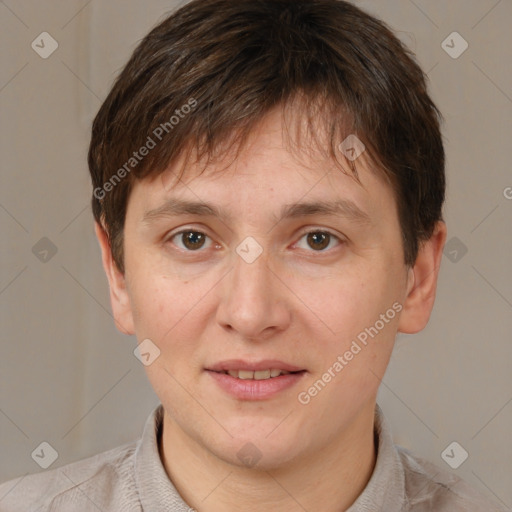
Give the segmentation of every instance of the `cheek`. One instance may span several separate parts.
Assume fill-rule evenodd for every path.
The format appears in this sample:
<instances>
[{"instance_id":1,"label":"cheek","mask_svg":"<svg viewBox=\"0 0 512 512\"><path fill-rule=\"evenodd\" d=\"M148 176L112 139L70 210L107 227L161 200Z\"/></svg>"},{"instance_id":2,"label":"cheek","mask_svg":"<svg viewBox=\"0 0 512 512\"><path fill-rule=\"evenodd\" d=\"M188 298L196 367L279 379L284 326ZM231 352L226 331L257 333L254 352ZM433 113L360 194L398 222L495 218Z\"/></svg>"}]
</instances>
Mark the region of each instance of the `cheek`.
<instances>
[{"instance_id":1,"label":"cheek","mask_svg":"<svg viewBox=\"0 0 512 512\"><path fill-rule=\"evenodd\" d=\"M350 383L350 389L362 394L365 389L376 390L379 382L376 375L382 375L389 361L395 338L401 306L397 300L400 296L396 280L392 272L386 272L382 263L378 265L366 265L357 270L346 271L316 282L316 287L309 286L309 293L304 310L310 319L305 321L309 336L318 348L316 352L319 356L314 365L316 379L330 369L337 376L332 380L331 391L338 390L337 396L342 400L348 397L342 389Z\"/></svg>"},{"instance_id":2,"label":"cheek","mask_svg":"<svg viewBox=\"0 0 512 512\"><path fill-rule=\"evenodd\" d=\"M344 269L316 281L296 279L292 286L297 291L297 296L302 299L304 311L312 313L312 318L316 318L319 327L330 333L339 340L345 339L349 336L355 336L358 332L374 323L394 302L395 292L388 281L386 272L379 268L371 265L361 265L360 268Z\"/></svg>"},{"instance_id":3,"label":"cheek","mask_svg":"<svg viewBox=\"0 0 512 512\"><path fill-rule=\"evenodd\" d=\"M160 273L148 272L139 273L132 290L136 336L139 341L148 338L154 342L160 350L161 356L156 361L156 365L146 368L154 386L158 386L162 382L168 382L170 377L165 371L166 369L184 385L193 381L202 369L204 363L205 341L205 333L215 314L215 305L212 292L219 278L205 276L201 279L191 280L182 280ZM179 387L174 390L179 392Z\"/></svg>"},{"instance_id":4,"label":"cheek","mask_svg":"<svg viewBox=\"0 0 512 512\"><path fill-rule=\"evenodd\" d=\"M145 272L139 267L140 271L133 277L130 287L130 292L136 329L137 339L148 338L154 339L156 343L165 345L170 342L185 325L189 331L195 325L187 319L194 310L194 306L197 302L197 282L194 286L194 293L192 287L185 281L168 277L159 273L149 270Z\"/></svg>"},{"instance_id":5,"label":"cheek","mask_svg":"<svg viewBox=\"0 0 512 512\"><path fill-rule=\"evenodd\" d=\"M127 260L127 269L131 270L129 277L129 284L136 323L140 329L155 331L159 334L167 326L176 318L184 315L185 302L177 299L182 295L182 289L186 286L183 280L178 277L170 278L165 271L159 251L139 249L134 245L129 252L132 258L129 266Z\"/></svg>"}]
</instances>

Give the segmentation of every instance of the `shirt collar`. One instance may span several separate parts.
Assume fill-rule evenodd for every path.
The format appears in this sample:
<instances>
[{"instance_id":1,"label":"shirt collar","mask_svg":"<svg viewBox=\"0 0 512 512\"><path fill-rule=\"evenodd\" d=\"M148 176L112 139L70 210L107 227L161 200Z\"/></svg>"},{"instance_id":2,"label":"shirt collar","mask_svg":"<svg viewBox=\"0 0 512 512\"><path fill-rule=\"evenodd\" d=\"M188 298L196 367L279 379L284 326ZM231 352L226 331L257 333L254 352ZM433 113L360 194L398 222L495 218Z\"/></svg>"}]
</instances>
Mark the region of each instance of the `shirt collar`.
<instances>
[{"instance_id":1,"label":"shirt collar","mask_svg":"<svg viewBox=\"0 0 512 512\"><path fill-rule=\"evenodd\" d=\"M135 478L143 510L154 512L189 512L190 508L183 500L167 475L159 454L159 440L162 430L164 410L161 403L147 419L142 437L137 446L135 457ZM366 487L347 512L368 512L378 510L386 510L386 512L400 512L405 501L405 481L404 470L400 457L394 444L390 428L384 416L380 407L376 404L374 430L377 442L376 447L377 451L376 464L371 477Z\"/></svg>"},{"instance_id":2,"label":"shirt collar","mask_svg":"<svg viewBox=\"0 0 512 512\"><path fill-rule=\"evenodd\" d=\"M183 500L167 475L159 454L159 439L162 431L164 410L161 404L151 413L146 422L142 437L138 444L135 455L135 478L139 493L142 510L150 512L190 512L190 508Z\"/></svg>"},{"instance_id":3,"label":"shirt collar","mask_svg":"<svg viewBox=\"0 0 512 512\"><path fill-rule=\"evenodd\" d=\"M397 512L401 511L405 502L405 480L404 469L398 452L394 444L390 427L386 420L380 407L377 403L375 409L374 431L377 442L376 446L377 454L375 467L371 477L364 490L347 512L368 512L378 510L384 510L388 512Z\"/></svg>"}]
</instances>

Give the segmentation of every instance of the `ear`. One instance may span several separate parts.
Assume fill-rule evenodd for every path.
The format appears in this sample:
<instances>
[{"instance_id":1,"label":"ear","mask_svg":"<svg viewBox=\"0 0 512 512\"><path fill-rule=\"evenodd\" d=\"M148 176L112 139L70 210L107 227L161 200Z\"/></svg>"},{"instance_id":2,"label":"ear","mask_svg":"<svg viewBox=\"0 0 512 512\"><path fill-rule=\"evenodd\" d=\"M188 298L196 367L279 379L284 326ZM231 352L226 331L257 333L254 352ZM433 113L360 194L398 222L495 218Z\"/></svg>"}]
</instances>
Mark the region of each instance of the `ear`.
<instances>
[{"instance_id":1,"label":"ear","mask_svg":"<svg viewBox=\"0 0 512 512\"><path fill-rule=\"evenodd\" d=\"M95 231L101 249L103 266L109 282L111 304L115 323L118 330L123 333L129 335L134 334L134 324L130 298L126 286L125 276L119 270L113 259L110 245L107 234L101 225L95 222Z\"/></svg>"},{"instance_id":2,"label":"ear","mask_svg":"<svg viewBox=\"0 0 512 512\"><path fill-rule=\"evenodd\" d=\"M434 304L437 282L442 255L447 233L445 222L439 220L430 239L422 243L414 266L410 268L407 280L407 294L403 307L397 331L408 334L413 334L422 330L428 322Z\"/></svg>"}]
</instances>

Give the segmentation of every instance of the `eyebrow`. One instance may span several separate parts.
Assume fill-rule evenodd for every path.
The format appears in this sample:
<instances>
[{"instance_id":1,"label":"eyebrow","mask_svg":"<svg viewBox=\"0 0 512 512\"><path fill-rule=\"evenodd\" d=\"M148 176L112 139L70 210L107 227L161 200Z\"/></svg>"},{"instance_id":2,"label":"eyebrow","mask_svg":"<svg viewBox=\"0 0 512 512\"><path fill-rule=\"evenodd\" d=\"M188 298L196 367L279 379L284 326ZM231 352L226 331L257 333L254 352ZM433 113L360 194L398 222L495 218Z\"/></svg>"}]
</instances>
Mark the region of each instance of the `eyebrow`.
<instances>
[{"instance_id":1,"label":"eyebrow","mask_svg":"<svg viewBox=\"0 0 512 512\"><path fill-rule=\"evenodd\" d=\"M326 201L300 202L284 205L282 208L279 216L272 216L277 223L286 219L291 219L316 215L339 216L361 224L372 224L370 216L356 205L353 201L346 199L338 199L334 201ZM142 223L149 224L158 219L184 215L194 215L206 217L216 217L223 220L228 221L232 220L232 216L212 204L171 198L158 208L145 212L142 219Z\"/></svg>"}]
</instances>

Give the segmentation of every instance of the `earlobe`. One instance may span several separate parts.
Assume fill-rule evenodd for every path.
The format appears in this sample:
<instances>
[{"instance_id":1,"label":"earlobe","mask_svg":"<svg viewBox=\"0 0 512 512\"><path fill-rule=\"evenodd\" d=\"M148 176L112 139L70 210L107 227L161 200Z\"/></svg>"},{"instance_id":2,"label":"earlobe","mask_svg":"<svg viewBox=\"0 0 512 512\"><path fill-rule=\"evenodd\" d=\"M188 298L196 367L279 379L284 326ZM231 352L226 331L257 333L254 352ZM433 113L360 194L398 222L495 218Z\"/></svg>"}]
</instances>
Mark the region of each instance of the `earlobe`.
<instances>
[{"instance_id":1,"label":"earlobe","mask_svg":"<svg viewBox=\"0 0 512 512\"><path fill-rule=\"evenodd\" d=\"M407 293L398 327L399 332L410 334L416 333L422 330L428 322L434 303L439 272L443 250L446 239L446 224L439 220L430 239L421 244L417 258L413 267L409 269L407 284Z\"/></svg>"},{"instance_id":2,"label":"earlobe","mask_svg":"<svg viewBox=\"0 0 512 512\"><path fill-rule=\"evenodd\" d=\"M107 233L101 225L95 222L95 232L101 249L103 266L109 283L111 305L114 319L117 329L121 332L128 335L134 334L134 324L130 298L127 290L125 276L118 268L113 258Z\"/></svg>"}]
</instances>

